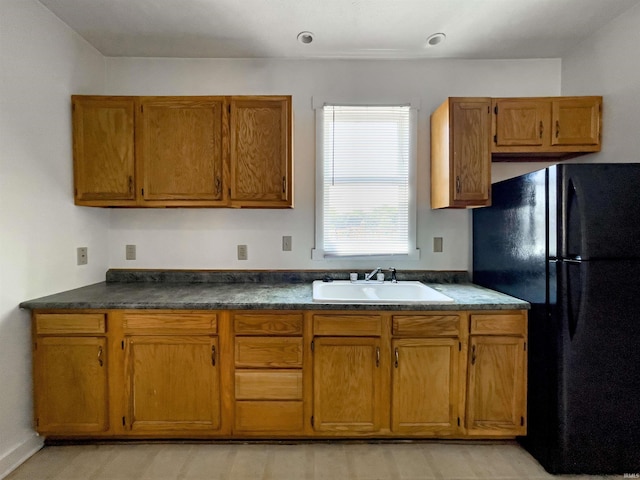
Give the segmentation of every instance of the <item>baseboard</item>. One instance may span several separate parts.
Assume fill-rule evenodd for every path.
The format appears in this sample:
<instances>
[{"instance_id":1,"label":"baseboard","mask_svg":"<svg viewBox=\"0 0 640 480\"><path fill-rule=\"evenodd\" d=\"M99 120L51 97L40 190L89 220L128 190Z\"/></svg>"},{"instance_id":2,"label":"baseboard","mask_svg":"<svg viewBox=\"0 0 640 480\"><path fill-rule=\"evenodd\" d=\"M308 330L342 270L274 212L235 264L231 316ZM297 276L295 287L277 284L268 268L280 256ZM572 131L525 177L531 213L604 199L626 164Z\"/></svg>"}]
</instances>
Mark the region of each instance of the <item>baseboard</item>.
<instances>
[{"instance_id":1,"label":"baseboard","mask_svg":"<svg viewBox=\"0 0 640 480\"><path fill-rule=\"evenodd\" d=\"M7 454L0 458L0 479L4 478L42 448L44 443L43 438L33 434L34 435L28 438Z\"/></svg>"}]
</instances>

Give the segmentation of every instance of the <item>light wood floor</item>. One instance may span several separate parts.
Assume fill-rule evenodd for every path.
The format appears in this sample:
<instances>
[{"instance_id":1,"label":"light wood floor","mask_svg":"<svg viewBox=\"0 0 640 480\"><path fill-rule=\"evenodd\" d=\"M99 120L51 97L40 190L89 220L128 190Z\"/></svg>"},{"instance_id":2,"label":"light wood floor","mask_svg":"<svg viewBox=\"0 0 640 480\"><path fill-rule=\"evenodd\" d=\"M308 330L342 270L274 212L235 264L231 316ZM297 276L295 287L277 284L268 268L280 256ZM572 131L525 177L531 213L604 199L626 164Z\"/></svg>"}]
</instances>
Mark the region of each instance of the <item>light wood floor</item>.
<instances>
[{"instance_id":1,"label":"light wood floor","mask_svg":"<svg viewBox=\"0 0 640 480\"><path fill-rule=\"evenodd\" d=\"M386 480L471 479L521 480L526 479L597 479L622 477L576 476L554 476L547 474L537 462L515 443L468 444L434 443L318 443L288 444L208 444L198 443L137 444L110 444L45 447L8 476L5 480L118 480L122 479L151 480Z\"/></svg>"}]
</instances>

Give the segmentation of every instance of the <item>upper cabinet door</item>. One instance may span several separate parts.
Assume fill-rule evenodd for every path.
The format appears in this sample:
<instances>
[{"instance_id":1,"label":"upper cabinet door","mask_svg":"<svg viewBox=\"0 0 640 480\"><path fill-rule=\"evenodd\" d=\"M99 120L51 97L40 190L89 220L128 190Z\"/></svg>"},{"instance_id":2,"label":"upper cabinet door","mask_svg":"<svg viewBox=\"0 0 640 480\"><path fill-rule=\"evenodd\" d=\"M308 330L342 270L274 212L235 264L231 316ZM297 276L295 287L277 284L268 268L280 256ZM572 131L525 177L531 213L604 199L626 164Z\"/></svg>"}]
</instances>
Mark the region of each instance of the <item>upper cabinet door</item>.
<instances>
[{"instance_id":1,"label":"upper cabinet door","mask_svg":"<svg viewBox=\"0 0 640 480\"><path fill-rule=\"evenodd\" d=\"M495 144L499 146L542 146L545 142L545 127L548 123L549 111L549 105L547 101L541 101L534 99L493 99L493 109L495 113Z\"/></svg>"},{"instance_id":2,"label":"upper cabinet door","mask_svg":"<svg viewBox=\"0 0 640 480\"><path fill-rule=\"evenodd\" d=\"M552 126L551 145L598 145L600 142L600 121L601 97L583 97L581 98L559 99L552 101Z\"/></svg>"},{"instance_id":3,"label":"upper cabinet door","mask_svg":"<svg viewBox=\"0 0 640 480\"><path fill-rule=\"evenodd\" d=\"M72 96L73 120L73 145L75 197L76 205L115 206L135 205L134 115L135 99L128 97Z\"/></svg>"},{"instance_id":4,"label":"upper cabinet door","mask_svg":"<svg viewBox=\"0 0 640 480\"><path fill-rule=\"evenodd\" d=\"M224 97L141 97L138 121L138 160L140 176L144 179L141 193L143 202L161 201L163 205L171 206L171 201L189 200L189 205L196 206L192 201L204 201L201 206L212 206L225 202L224 186L226 182L223 168L225 155L225 139L227 120Z\"/></svg>"},{"instance_id":5,"label":"upper cabinet door","mask_svg":"<svg viewBox=\"0 0 640 480\"><path fill-rule=\"evenodd\" d=\"M451 110L453 157L453 172L451 176L454 204L458 202L461 206L489 204L491 183L490 178L490 123L489 118L490 101L466 101L452 101Z\"/></svg>"},{"instance_id":6,"label":"upper cabinet door","mask_svg":"<svg viewBox=\"0 0 640 480\"><path fill-rule=\"evenodd\" d=\"M292 178L292 157L291 96L266 96L264 97L231 97L230 144L230 171L231 175L230 198L232 206L261 207L291 207L293 203Z\"/></svg>"}]
</instances>

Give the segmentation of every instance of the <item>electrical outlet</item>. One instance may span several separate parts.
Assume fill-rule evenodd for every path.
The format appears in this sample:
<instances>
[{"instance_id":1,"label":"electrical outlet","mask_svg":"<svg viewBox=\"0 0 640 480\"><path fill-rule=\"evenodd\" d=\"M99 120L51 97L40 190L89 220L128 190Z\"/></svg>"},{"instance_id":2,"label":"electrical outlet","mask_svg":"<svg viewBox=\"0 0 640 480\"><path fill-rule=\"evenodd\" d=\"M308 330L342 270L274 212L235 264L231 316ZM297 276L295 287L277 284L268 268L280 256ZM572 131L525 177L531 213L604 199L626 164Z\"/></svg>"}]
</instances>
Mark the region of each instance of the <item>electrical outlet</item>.
<instances>
[{"instance_id":1,"label":"electrical outlet","mask_svg":"<svg viewBox=\"0 0 640 480\"><path fill-rule=\"evenodd\" d=\"M238 260L247 260L248 258L248 250L247 245L237 245L237 256Z\"/></svg>"},{"instance_id":2,"label":"electrical outlet","mask_svg":"<svg viewBox=\"0 0 640 480\"><path fill-rule=\"evenodd\" d=\"M433 252L438 253L442 253L443 251L443 238L441 237L434 237L433 240Z\"/></svg>"},{"instance_id":3,"label":"electrical outlet","mask_svg":"<svg viewBox=\"0 0 640 480\"><path fill-rule=\"evenodd\" d=\"M125 248L126 254L126 260L136 260L136 245L126 245L126 250Z\"/></svg>"},{"instance_id":4,"label":"electrical outlet","mask_svg":"<svg viewBox=\"0 0 640 480\"><path fill-rule=\"evenodd\" d=\"M290 236L283 236L282 239L282 251L291 251L292 249L292 237Z\"/></svg>"},{"instance_id":5,"label":"electrical outlet","mask_svg":"<svg viewBox=\"0 0 640 480\"><path fill-rule=\"evenodd\" d=\"M84 265L88 264L88 247L78 247L77 250L77 265Z\"/></svg>"}]
</instances>

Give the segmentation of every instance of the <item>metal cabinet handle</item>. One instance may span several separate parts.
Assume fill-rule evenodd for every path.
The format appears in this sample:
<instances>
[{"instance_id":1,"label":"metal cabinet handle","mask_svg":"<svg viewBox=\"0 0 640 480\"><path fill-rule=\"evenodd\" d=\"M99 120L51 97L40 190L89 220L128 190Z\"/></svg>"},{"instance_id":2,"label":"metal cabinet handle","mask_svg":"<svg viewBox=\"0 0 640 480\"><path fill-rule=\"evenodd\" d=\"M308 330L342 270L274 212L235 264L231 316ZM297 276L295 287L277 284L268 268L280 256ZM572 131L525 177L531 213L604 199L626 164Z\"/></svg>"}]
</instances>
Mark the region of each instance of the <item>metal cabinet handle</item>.
<instances>
[{"instance_id":1,"label":"metal cabinet handle","mask_svg":"<svg viewBox=\"0 0 640 480\"><path fill-rule=\"evenodd\" d=\"M471 364L474 365L476 361L476 347L474 344L472 347L472 351Z\"/></svg>"},{"instance_id":2,"label":"metal cabinet handle","mask_svg":"<svg viewBox=\"0 0 640 480\"><path fill-rule=\"evenodd\" d=\"M133 192L133 178L134 177L130 176L128 178L128 192L130 196Z\"/></svg>"},{"instance_id":3,"label":"metal cabinet handle","mask_svg":"<svg viewBox=\"0 0 640 480\"><path fill-rule=\"evenodd\" d=\"M398 368L399 362L399 353L398 348L395 348L394 354L395 356L395 365L394 363L395 368Z\"/></svg>"},{"instance_id":4,"label":"metal cabinet handle","mask_svg":"<svg viewBox=\"0 0 640 480\"><path fill-rule=\"evenodd\" d=\"M559 133L560 129L559 122L560 121L556 120L556 129L555 134L556 140L559 136Z\"/></svg>"},{"instance_id":5,"label":"metal cabinet handle","mask_svg":"<svg viewBox=\"0 0 640 480\"><path fill-rule=\"evenodd\" d=\"M543 129L544 131L543 123L541 120L539 123L539 138L542 139L543 135Z\"/></svg>"},{"instance_id":6,"label":"metal cabinet handle","mask_svg":"<svg viewBox=\"0 0 640 480\"><path fill-rule=\"evenodd\" d=\"M216 350L215 346L212 346L211 349L211 356L212 366L216 366Z\"/></svg>"},{"instance_id":7,"label":"metal cabinet handle","mask_svg":"<svg viewBox=\"0 0 640 480\"><path fill-rule=\"evenodd\" d=\"M282 192L285 193L286 193L286 178L287 177L283 176L282 183Z\"/></svg>"},{"instance_id":8,"label":"metal cabinet handle","mask_svg":"<svg viewBox=\"0 0 640 480\"><path fill-rule=\"evenodd\" d=\"M379 367L380 363L380 348L378 347L376 347L376 367Z\"/></svg>"},{"instance_id":9,"label":"metal cabinet handle","mask_svg":"<svg viewBox=\"0 0 640 480\"><path fill-rule=\"evenodd\" d=\"M220 177L216 177L215 181L215 185L216 195L220 195L221 191L221 181Z\"/></svg>"},{"instance_id":10,"label":"metal cabinet handle","mask_svg":"<svg viewBox=\"0 0 640 480\"><path fill-rule=\"evenodd\" d=\"M461 185L460 176L456 176L456 193L460 193L461 189Z\"/></svg>"},{"instance_id":11,"label":"metal cabinet handle","mask_svg":"<svg viewBox=\"0 0 640 480\"><path fill-rule=\"evenodd\" d=\"M99 346L98 350L98 354L97 358L99 363L99 366L103 367L103 350L102 346Z\"/></svg>"}]
</instances>

